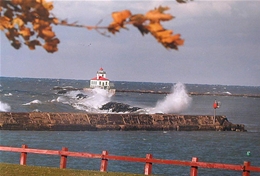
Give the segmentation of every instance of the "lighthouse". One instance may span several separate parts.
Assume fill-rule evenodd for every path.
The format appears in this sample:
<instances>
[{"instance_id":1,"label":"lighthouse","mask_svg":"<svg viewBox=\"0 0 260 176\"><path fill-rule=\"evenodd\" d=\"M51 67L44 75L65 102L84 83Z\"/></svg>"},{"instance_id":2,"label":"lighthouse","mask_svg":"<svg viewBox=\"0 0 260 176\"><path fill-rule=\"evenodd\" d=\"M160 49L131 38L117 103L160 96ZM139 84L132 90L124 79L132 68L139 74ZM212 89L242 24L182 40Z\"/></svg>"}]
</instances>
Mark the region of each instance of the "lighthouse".
<instances>
[{"instance_id":1,"label":"lighthouse","mask_svg":"<svg viewBox=\"0 0 260 176\"><path fill-rule=\"evenodd\" d=\"M97 71L96 77L92 78L90 81L90 88L94 88L98 87L104 89L110 89L110 82L108 78L106 77L106 73L102 67Z\"/></svg>"}]
</instances>

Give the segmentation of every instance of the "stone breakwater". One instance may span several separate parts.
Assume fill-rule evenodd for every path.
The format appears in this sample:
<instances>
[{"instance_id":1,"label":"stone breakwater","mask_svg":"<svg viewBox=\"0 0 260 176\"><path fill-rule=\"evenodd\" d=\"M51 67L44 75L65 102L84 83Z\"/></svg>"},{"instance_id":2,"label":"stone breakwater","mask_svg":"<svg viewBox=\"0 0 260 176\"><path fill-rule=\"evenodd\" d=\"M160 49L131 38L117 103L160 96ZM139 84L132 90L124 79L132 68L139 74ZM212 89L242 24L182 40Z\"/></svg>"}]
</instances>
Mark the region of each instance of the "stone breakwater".
<instances>
[{"instance_id":1,"label":"stone breakwater","mask_svg":"<svg viewBox=\"0 0 260 176\"><path fill-rule=\"evenodd\" d=\"M86 131L109 130L132 130L169 131L167 130L176 131L246 131L243 124L233 124L224 116L216 116L215 122L213 125L213 116L201 115L186 115L164 114L104 114L82 113L54 113L40 112L22 113L0 112L0 130L24 130L47 131Z\"/></svg>"}]
</instances>

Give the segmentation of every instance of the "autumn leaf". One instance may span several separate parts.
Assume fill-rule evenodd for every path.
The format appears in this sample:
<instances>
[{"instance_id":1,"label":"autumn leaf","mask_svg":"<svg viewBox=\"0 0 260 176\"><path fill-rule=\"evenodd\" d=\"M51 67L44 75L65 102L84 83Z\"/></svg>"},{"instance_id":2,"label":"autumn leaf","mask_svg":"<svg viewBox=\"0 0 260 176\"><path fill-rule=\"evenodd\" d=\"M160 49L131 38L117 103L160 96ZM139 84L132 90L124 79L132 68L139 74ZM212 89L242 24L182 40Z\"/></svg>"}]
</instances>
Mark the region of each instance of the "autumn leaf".
<instances>
[{"instance_id":1,"label":"autumn leaf","mask_svg":"<svg viewBox=\"0 0 260 176\"><path fill-rule=\"evenodd\" d=\"M146 18L152 22L167 21L171 20L172 18L173 20L173 16L170 14L165 14L163 13L164 11L170 9L167 7L161 7L161 6L158 8L156 8L153 10L148 11L145 15Z\"/></svg>"},{"instance_id":2,"label":"autumn leaf","mask_svg":"<svg viewBox=\"0 0 260 176\"><path fill-rule=\"evenodd\" d=\"M41 5L45 6L43 7L49 11L53 9L53 3L51 2L47 2L44 0L38 0L36 1L43 4Z\"/></svg>"},{"instance_id":3,"label":"autumn leaf","mask_svg":"<svg viewBox=\"0 0 260 176\"><path fill-rule=\"evenodd\" d=\"M142 35L147 34L149 33L149 29L148 31L147 26L144 25L145 21L147 20L143 14L135 14L137 15L132 15L129 20L129 22L133 24L134 26L138 28L138 29L141 33Z\"/></svg>"},{"instance_id":4,"label":"autumn leaf","mask_svg":"<svg viewBox=\"0 0 260 176\"><path fill-rule=\"evenodd\" d=\"M58 51L58 50L57 46L49 44L50 43L45 43L43 46L43 47L46 51L50 53L54 53L54 52Z\"/></svg>"},{"instance_id":5,"label":"autumn leaf","mask_svg":"<svg viewBox=\"0 0 260 176\"><path fill-rule=\"evenodd\" d=\"M35 46L41 46L41 43L37 40L33 40L31 41L26 41L25 43L29 48L30 50L34 50L35 48Z\"/></svg>"},{"instance_id":6,"label":"autumn leaf","mask_svg":"<svg viewBox=\"0 0 260 176\"><path fill-rule=\"evenodd\" d=\"M4 14L4 16L10 19L11 21L13 19L13 15L14 15L12 10L11 9L7 9Z\"/></svg>"},{"instance_id":7,"label":"autumn leaf","mask_svg":"<svg viewBox=\"0 0 260 176\"><path fill-rule=\"evenodd\" d=\"M150 32L156 32L164 30L164 29L160 23L152 23L148 25L148 28Z\"/></svg>"},{"instance_id":8,"label":"autumn leaf","mask_svg":"<svg viewBox=\"0 0 260 176\"><path fill-rule=\"evenodd\" d=\"M10 41L12 46L17 49L21 48L21 43L28 45L29 49L34 50L36 46L41 46L48 52L53 53L58 51L58 45L60 42L55 33L52 29L52 25L61 25L66 26L87 28L89 30L96 29L96 31L103 35L106 35L106 31L114 34L122 29L128 29L126 25L132 25L140 31L142 35L149 34L149 33L160 43L166 48L174 49L178 49L178 46L183 45L184 41L179 34L173 34L172 30L165 29L161 23L165 21L168 21L174 18L171 14L166 14L165 11L169 10L169 7L158 6L159 7L149 11L145 14L133 14L128 10L119 11L111 13L113 21L107 26L99 26L100 22L95 26L79 25L77 22L69 23L65 20L60 20L54 16L51 12L54 6L52 2L48 2L45 0L0 0L0 30L2 30ZM177 0L178 3L186 2L192 0ZM40 42L44 43L42 46ZM104 32L100 30L105 30Z\"/></svg>"},{"instance_id":9,"label":"autumn leaf","mask_svg":"<svg viewBox=\"0 0 260 176\"><path fill-rule=\"evenodd\" d=\"M131 12L129 10L125 10L123 11L117 12L113 12L112 15L113 21L114 19L113 23L120 24L118 25L122 26L124 25L124 21L131 16Z\"/></svg>"},{"instance_id":10,"label":"autumn leaf","mask_svg":"<svg viewBox=\"0 0 260 176\"><path fill-rule=\"evenodd\" d=\"M17 17L16 18L12 20L12 24L13 26L18 25L18 27L20 27L24 25L24 23L22 19Z\"/></svg>"},{"instance_id":11,"label":"autumn leaf","mask_svg":"<svg viewBox=\"0 0 260 176\"><path fill-rule=\"evenodd\" d=\"M8 28L8 31L6 33L6 37L11 41L15 40L16 39L14 38L19 36L18 30L15 28Z\"/></svg>"},{"instance_id":12,"label":"autumn leaf","mask_svg":"<svg viewBox=\"0 0 260 176\"><path fill-rule=\"evenodd\" d=\"M7 28L10 28L11 26L9 22L10 22L10 19L4 16L2 17L0 17L0 30L3 30Z\"/></svg>"},{"instance_id":13,"label":"autumn leaf","mask_svg":"<svg viewBox=\"0 0 260 176\"><path fill-rule=\"evenodd\" d=\"M22 27L20 30L19 34L21 34L25 40L29 40L30 36L34 33L31 33L30 28Z\"/></svg>"},{"instance_id":14,"label":"autumn leaf","mask_svg":"<svg viewBox=\"0 0 260 176\"><path fill-rule=\"evenodd\" d=\"M59 24L59 20L56 18L52 18L52 23L56 24L55 25Z\"/></svg>"},{"instance_id":15,"label":"autumn leaf","mask_svg":"<svg viewBox=\"0 0 260 176\"><path fill-rule=\"evenodd\" d=\"M21 46L21 44L19 40L12 40L14 41L10 44L16 49L19 49Z\"/></svg>"},{"instance_id":16,"label":"autumn leaf","mask_svg":"<svg viewBox=\"0 0 260 176\"><path fill-rule=\"evenodd\" d=\"M114 34L117 32L119 32L119 30L123 27L124 29L124 23L126 20L127 19L131 16L131 12L129 10L126 10L118 12L113 12L112 15L112 17L114 21L110 23L110 25L108 27L108 31Z\"/></svg>"},{"instance_id":17,"label":"autumn leaf","mask_svg":"<svg viewBox=\"0 0 260 176\"><path fill-rule=\"evenodd\" d=\"M51 27L46 27L48 28L45 28L42 30L41 31L42 34L44 39L47 38L49 39L54 37L55 35L56 34L52 31Z\"/></svg>"}]
</instances>

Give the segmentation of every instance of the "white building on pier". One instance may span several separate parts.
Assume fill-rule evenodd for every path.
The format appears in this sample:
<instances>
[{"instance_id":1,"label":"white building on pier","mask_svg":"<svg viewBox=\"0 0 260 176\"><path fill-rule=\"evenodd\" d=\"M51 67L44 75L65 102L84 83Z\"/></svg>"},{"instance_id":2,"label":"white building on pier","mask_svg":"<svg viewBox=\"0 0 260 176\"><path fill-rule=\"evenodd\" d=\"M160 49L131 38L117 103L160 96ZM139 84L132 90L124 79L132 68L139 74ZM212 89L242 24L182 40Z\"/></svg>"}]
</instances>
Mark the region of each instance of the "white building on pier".
<instances>
[{"instance_id":1,"label":"white building on pier","mask_svg":"<svg viewBox=\"0 0 260 176\"><path fill-rule=\"evenodd\" d=\"M108 78L106 77L106 73L103 69L102 66L97 72L96 77L92 78L90 81L90 88L94 88L98 87L104 89L110 89L110 82Z\"/></svg>"}]
</instances>

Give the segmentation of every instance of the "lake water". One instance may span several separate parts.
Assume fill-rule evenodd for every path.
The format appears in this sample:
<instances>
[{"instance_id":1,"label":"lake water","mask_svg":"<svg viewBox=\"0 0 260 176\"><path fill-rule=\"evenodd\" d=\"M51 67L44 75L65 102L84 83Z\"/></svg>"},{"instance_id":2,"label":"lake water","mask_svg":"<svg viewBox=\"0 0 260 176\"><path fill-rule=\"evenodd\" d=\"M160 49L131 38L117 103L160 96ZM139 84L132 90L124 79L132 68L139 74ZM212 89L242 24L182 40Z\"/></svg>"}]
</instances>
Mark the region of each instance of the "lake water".
<instances>
[{"instance_id":1,"label":"lake water","mask_svg":"<svg viewBox=\"0 0 260 176\"><path fill-rule=\"evenodd\" d=\"M122 93L117 93L113 96L109 96L97 93L83 100L78 100L74 97L82 91L74 91L60 95L52 88L56 86L71 86L77 88L82 88L88 85L88 81L77 80L36 79L13 78L1 78L0 95L0 111L23 112L39 111L48 112L93 112L104 113L98 110L99 106L106 102L113 101L124 103L142 108L148 112L152 110L161 111L170 109L158 108L158 104L163 103L164 107L172 107L172 113L202 115L213 115L213 110L212 105L215 99L221 102L221 106L217 111L217 115L225 115L231 123L245 124L248 132L195 132L173 131L166 132L136 131L93 131L75 132L43 131L0 131L1 138L0 145L17 147L21 147L22 144L26 144L31 148L48 149L59 150L63 147L68 147L70 151L82 152L99 153L106 149L112 155L143 157L148 153L153 154L153 158L181 160L186 160L190 161L192 157L198 157L200 161L215 162L235 164L243 164L244 161L250 161L252 165L260 167L260 98L221 96L195 96L187 97L182 88L180 90L172 87L176 84L163 83L114 82L116 89L135 90L151 90L172 91L172 95L156 94ZM260 87L205 85L186 85L185 92L215 93L242 94L260 94ZM108 171L115 171L137 173L143 173L144 168L144 164L140 163L133 163L114 161L109 161L108 167ZM60 156L48 156L33 154L28 154L27 165L33 165L59 167ZM67 167L71 168L93 170L99 170L101 160L95 159L69 158ZM153 164L153 174L168 175L189 175L189 167L185 167ZM242 175L241 172L228 171L213 169L203 169L199 168L199 175L224 175L228 176ZM0 162L15 163L19 163L20 153L0 152ZM251 155L247 156L247 151L251 151ZM260 173L253 173L251 175L260 175Z\"/></svg>"}]
</instances>

